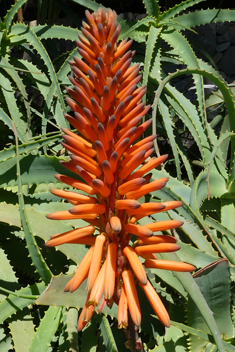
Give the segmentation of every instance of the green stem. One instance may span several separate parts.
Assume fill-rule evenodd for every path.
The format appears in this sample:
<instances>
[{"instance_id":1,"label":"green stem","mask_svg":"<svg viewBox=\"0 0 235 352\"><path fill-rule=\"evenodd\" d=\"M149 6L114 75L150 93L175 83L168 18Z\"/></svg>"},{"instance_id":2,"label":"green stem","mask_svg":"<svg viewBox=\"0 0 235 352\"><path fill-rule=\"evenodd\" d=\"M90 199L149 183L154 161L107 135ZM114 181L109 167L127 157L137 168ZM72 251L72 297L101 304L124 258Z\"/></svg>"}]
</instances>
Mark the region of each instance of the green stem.
<instances>
[{"instance_id":1,"label":"green stem","mask_svg":"<svg viewBox=\"0 0 235 352\"><path fill-rule=\"evenodd\" d=\"M19 294L19 293L8 290L2 287L0 287L0 291L2 291L8 293L17 297L21 297L22 298L35 300L39 298L39 295L29 295Z\"/></svg>"}]
</instances>

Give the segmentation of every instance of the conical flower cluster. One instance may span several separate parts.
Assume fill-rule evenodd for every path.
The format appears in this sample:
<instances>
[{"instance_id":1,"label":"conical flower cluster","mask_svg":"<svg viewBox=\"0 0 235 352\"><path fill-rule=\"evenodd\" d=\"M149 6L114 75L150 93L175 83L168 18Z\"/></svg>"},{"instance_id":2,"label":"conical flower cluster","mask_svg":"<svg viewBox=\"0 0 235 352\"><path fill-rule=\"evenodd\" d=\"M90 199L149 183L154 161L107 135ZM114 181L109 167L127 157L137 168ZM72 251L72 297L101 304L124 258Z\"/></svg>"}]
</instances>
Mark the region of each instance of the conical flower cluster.
<instances>
[{"instance_id":1,"label":"conical flower cluster","mask_svg":"<svg viewBox=\"0 0 235 352\"><path fill-rule=\"evenodd\" d=\"M156 222L142 226L138 224L138 220L149 215L179 207L182 203L177 201L140 203L138 199L165 186L168 179L166 177L150 182L151 175L150 171L163 163L168 155L154 157L153 141L157 136L142 138L144 132L151 125L151 120L141 123L150 107L141 102L147 88L138 85L141 79L138 64L131 65L134 52L130 50L131 40L124 40L117 44L121 28L117 23L116 12L99 8L97 12L91 14L86 10L87 23L83 23L77 44L81 59L76 57L70 63L73 75L69 77L74 88L67 88L68 95L67 103L74 112L73 116L66 114L66 119L79 133L74 133L64 127L63 146L70 153L70 160L61 164L79 176L83 181L60 174L55 176L58 180L74 188L74 191L52 190L53 194L63 198L72 204L71 209L49 214L48 219L60 220L82 219L88 222L87 226L52 236L46 246L57 246L65 243L90 245L74 276L66 285L65 291L74 292L86 278L87 280L87 298L78 322L78 330L82 329L91 318L96 306L100 304L98 311L100 312L106 304L110 306L114 303L118 304L118 325L125 328L128 324L128 310L135 325L139 326L141 322L141 313L136 288L136 281L144 291L154 311L164 325L169 327L169 316L158 295L148 280L144 267L182 271L194 271L194 267L186 263L157 260L155 253L178 251L179 247L174 237L166 235L155 235L154 232L177 228L182 225L181 221L172 220ZM134 245L130 240L136 235ZM143 264L139 257L145 260Z\"/></svg>"}]
</instances>

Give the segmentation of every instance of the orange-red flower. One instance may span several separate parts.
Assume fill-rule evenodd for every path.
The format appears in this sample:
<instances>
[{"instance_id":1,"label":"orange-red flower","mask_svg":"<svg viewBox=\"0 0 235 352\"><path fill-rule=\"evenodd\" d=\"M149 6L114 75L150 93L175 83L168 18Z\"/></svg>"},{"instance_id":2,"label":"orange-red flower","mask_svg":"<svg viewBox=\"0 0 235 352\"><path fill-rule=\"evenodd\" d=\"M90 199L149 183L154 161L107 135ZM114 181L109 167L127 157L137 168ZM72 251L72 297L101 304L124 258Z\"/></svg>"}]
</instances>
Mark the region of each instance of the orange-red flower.
<instances>
[{"instance_id":1,"label":"orange-red flower","mask_svg":"<svg viewBox=\"0 0 235 352\"><path fill-rule=\"evenodd\" d=\"M165 235L155 235L154 232L177 228L182 225L181 221L173 220L156 222L142 226L136 222L142 217L179 207L182 202L172 201L160 203L142 203L137 200L143 196L164 187L168 180L166 177L150 182L151 176L150 171L163 163L168 156L152 157L154 136L143 138L143 134L153 121L149 120L142 123L142 119L149 109L142 101L147 88L137 86L141 78L138 64L130 65L134 52L130 50L132 41L125 39L118 44L117 40L121 30L115 11L100 9L92 14L86 11L87 23L83 23L77 44L81 58L74 57L74 61L69 61L73 75L69 78L74 87L66 89L70 96L66 100L74 114L65 114L65 118L78 132L73 132L63 127L63 147L70 153L70 159L61 163L74 174L74 178L60 174L55 176L60 181L74 188L74 191L52 190L53 194L63 198L73 205L70 209L49 214L47 218L57 220L83 219L89 225L60 234L55 235L47 242L47 246L56 246L66 243L91 245L74 276L66 285L65 291L75 291L86 278L87 280L87 298L78 322L78 330L82 329L91 318L95 307L100 303L99 313L107 303L110 307L114 302L119 305L118 316L118 325L125 328L128 324L128 310L135 325L139 326L141 322L140 307L135 284L139 283L160 320L165 326L169 326L169 316L159 297L148 280L144 267L183 271L194 271L194 266L183 263L158 260L154 253L177 251L179 248L174 237ZM133 245L129 242L133 235L137 237ZM143 264L138 256L146 259ZM84 181L77 181L78 176Z\"/></svg>"}]
</instances>

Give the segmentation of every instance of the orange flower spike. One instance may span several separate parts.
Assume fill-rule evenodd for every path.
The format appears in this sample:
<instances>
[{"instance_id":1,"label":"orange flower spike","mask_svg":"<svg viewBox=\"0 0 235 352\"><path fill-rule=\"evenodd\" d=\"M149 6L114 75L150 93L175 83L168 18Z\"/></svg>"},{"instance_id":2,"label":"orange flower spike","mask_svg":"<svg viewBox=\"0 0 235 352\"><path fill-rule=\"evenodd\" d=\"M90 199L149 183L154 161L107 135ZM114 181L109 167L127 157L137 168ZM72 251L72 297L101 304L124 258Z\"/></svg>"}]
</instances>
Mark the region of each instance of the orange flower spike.
<instances>
[{"instance_id":1,"label":"orange flower spike","mask_svg":"<svg viewBox=\"0 0 235 352\"><path fill-rule=\"evenodd\" d=\"M142 163L145 159L145 150L144 150L142 151L141 151L132 157L132 158L119 173L119 177L124 180L125 179L130 175L132 171Z\"/></svg>"},{"instance_id":2,"label":"orange flower spike","mask_svg":"<svg viewBox=\"0 0 235 352\"><path fill-rule=\"evenodd\" d=\"M78 123L80 128L79 129L85 130L87 135L88 135L88 139L92 140L92 142L95 142L97 139L98 138L96 133L93 128L89 125L86 119L80 114L76 112L74 113L75 115L76 120ZM89 106L88 109L90 110ZM93 99L92 97L91 99Z\"/></svg>"},{"instance_id":3,"label":"orange flower spike","mask_svg":"<svg viewBox=\"0 0 235 352\"><path fill-rule=\"evenodd\" d=\"M139 258L134 249L129 246L126 246L123 251L123 252L127 258L136 277L141 283L146 284L147 282L147 276L144 268Z\"/></svg>"},{"instance_id":4,"label":"orange flower spike","mask_svg":"<svg viewBox=\"0 0 235 352\"><path fill-rule=\"evenodd\" d=\"M53 189L49 191L54 195L65 199L69 201L74 201L84 203L90 203L95 204L97 200L96 199L96 198L88 196L73 192L69 191L66 191L58 189Z\"/></svg>"},{"instance_id":5,"label":"orange flower spike","mask_svg":"<svg viewBox=\"0 0 235 352\"><path fill-rule=\"evenodd\" d=\"M130 181L123 183L120 187L119 185L118 192L121 195L127 194L126 193L136 189L139 189L140 186L146 182L147 181L143 178L137 178Z\"/></svg>"},{"instance_id":6,"label":"orange flower spike","mask_svg":"<svg viewBox=\"0 0 235 352\"><path fill-rule=\"evenodd\" d=\"M115 150L111 155L109 161L112 172L115 173L115 171L116 171L119 158L118 154Z\"/></svg>"},{"instance_id":7,"label":"orange flower spike","mask_svg":"<svg viewBox=\"0 0 235 352\"><path fill-rule=\"evenodd\" d=\"M108 197L110 194L110 190L105 184L102 180L98 179L93 179L92 181L92 185L94 189L98 192L104 197Z\"/></svg>"},{"instance_id":8,"label":"orange flower spike","mask_svg":"<svg viewBox=\"0 0 235 352\"><path fill-rule=\"evenodd\" d=\"M74 292L81 284L86 278L87 278L90 267L91 262L94 251L94 244L87 252L80 263L76 272L70 284L70 289L69 287L70 292Z\"/></svg>"},{"instance_id":9,"label":"orange flower spike","mask_svg":"<svg viewBox=\"0 0 235 352\"><path fill-rule=\"evenodd\" d=\"M122 276L126 295L127 299L128 307L133 323L138 327L140 325L141 321L141 315L139 301L137 293L133 276L132 272L130 270L126 270L122 272Z\"/></svg>"},{"instance_id":10,"label":"orange flower spike","mask_svg":"<svg viewBox=\"0 0 235 352\"><path fill-rule=\"evenodd\" d=\"M93 174L98 177L102 174L102 172L100 168L95 165L92 164L88 161L83 158L79 157L80 156L71 155L71 160L82 167L87 171Z\"/></svg>"},{"instance_id":11,"label":"orange flower spike","mask_svg":"<svg viewBox=\"0 0 235 352\"><path fill-rule=\"evenodd\" d=\"M84 183L78 181L68 176L63 175L59 174L56 174L55 177L58 180L75 188L83 191L86 193L91 194L89 195L94 195L95 193L94 189L90 186Z\"/></svg>"},{"instance_id":12,"label":"orange flower spike","mask_svg":"<svg viewBox=\"0 0 235 352\"><path fill-rule=\"evenodd\" d=\"M82 136L80 140L71 136L66 135L62 135L63 139L70 145L74 148L79 150L86 155L90 156L92 159L95 155L96 157L96 151L93 149L88 145L81 140L83 140Z\"/></svg>"},{"instance_id":13,"label":"orange flower spike","mask_svg":"<svg viewBox=\"0 0 235 352\"><path fill-rule=\"evenodd\" d=\"M99 272L100 270L101 260L103 252L103 248L106 238L103 234L96 236L96 239L93 256L92 259L88 276L87 286L87 290L90 291L92 288Z\"/></svg>"},{"instance_id":14,"label":"orange flower spike","mask_svg":"<svg viewBox=\"0 0 235 352\"><path fill-rule=\"evenodd\" d=\"M88 108L84 107L83 110L84 113L86 118L90 123L91 125L94 129L97 134L97 128L98 122L94 116Z\"/></svg>"},{"instance_id":15,"label":"orange flower spike","mask_svg":"<svg viewBox=\"0 0 235 352\"><path fill-rule=\"evenodd\" d=\"M104 296L107 300L112 298L114 293L115 287L116 264L117 245L114 243L109 243L107 252L106 263L105 279L104 286Z\"/></svg>"},{"instance_id":16,"label":"orange flower spike","mask_svg":"<svg viewBox=\"0 0 235 352\"><path fill-rule=\"evenodd\" d=\"M109 90L109 87L108 86L104 86L103 91L103 95L102 106L103 110L108 111L110 108Z\"/></svg>"},{"instance_id":17,"label":"orange flower spike","mask_svg":"<svg viewBox=\"0 0 235 352\"><path fill-rule=\"evenodd\" d=\"M118 308L118 327L119 329L124 328L124 329L127 328L128 324L128 308L127 299L124 286L121 287L121 291L120 298Z\"/></svg>"},{"instance_id":18,"label":"orange flower spike","mask_svg":"<svg viewBox=\"0 0 235 352\"><path fill-rule=\"evenodd\" d=\"M180 246L175 244L176 243L162 243L158 244L153 244L149 245L139 246L135 248L135 252L139 255L151 253L161 253L174 252L180 249Z\"/></svg>"},{"instance_id":19,"label":"orange flower spike","mask_svg":"<svg viewBox=\"0 0 235 352\"><path fill-rule=\"evenodd\" d=\"M196 269L193 265L181 262L164 260L158 260L146 259L144 263L145 267L147 268L151 268L167 270L182 272L191 272L195 270Z\"/></svg>"},{"instance_id":20,"label":"orange flower spike","mask_svg":"<svg viewBox=\"0 0 235 352\"><path fill-rule=\"evenodd\" d=\"M121 157L123 153L127 148L129 145L129 138L126 138L122 140L115 149L115 151L118 155L119 159Z\"/></svg>"},{"instance_id":21,"label":"orange flower spike","mask_svg":"<svg viewBox=\"0 0 235 352\"><path fill-rule=\"evenodd\" d=\"M116 216L114 216L110 218L110 223L112 230L116 233L117 233L121 232L122 228L122 224L120 218Z\"/></svg>"},{"instance_id":22,"label":"orange flower spike","mask_svg":"<svg viewBox=\"0 0 235 352\"><path fill-rule=\"evenodd\" d=\"M153 237L147 238L141 237L137 239L137 244L141 246L142 245L154 244L163 243L176 243L177 241L177 239L175 237L166 235L154 235Z\"/></svg>"},{"instance_id":23,"label":"orange flower spike","mask_svg":"<svg viewBox=\"0 0 235 352\"><path fill-rule=\"evenodd\" d=\"M103 89L101 85L97 79L96 80L96 76L93 71L89 70L88 73L90 80L94 86L96 91L99 95L102 95L103 91ZM95 104L94 102L93 104Z\"/></svg>"},{"instance_id":24,"label":"orange flower spike","mask_svg":"<svg viewBox=\"0 0 235 352\"><path fill-rule=\"evenodd\" d=\"M133 42L133 40L128 40L127 42L127 38L126 40L122 41L117 48L117 50L114 55L113 57L114 61L115 61L121 57L130 47Z\"/></svg>"},{"instance_id":25,"label":"orange flower spike","mask_svg":"<svg viewBox=\"0 0 235 352\"><path fill-rule=\"evenodd\" d=\"M83 244L89 246L93 245L95 242L96 237L94 236L85 236L83 237L67 241L66 243L75 244ZM90 219L89 223L91 221Z\"/></svg>"},{"instance_id":26,"label":"orange flower spike","mask_svg":"<svg viewBox=\"0 0 235 352\"><path fill-rule=\"evenodd\" d=\"M166 211L174 209L183 205L183 202L179 201L165 201L167 202L162 202L163 206L164 204L165 206L164 210Z\"/></svg>"},{"instance_id":27,"label":"orange flower spike","mask_svg":"<svg viewBox=\"0 0 235 352\"><path fill-rule=\"evenodd\" d=\"M125 225L124 228L126 232L133 234L137 236L149 237L153 236L153 232L144 226L140 225L138 225L129 223Z\"/></svg>"},{"instance_id":28,"label":"orange flower spike","mask_svg":"<svg viewBox=\"0 0 235 352\"><path fill-rule=\"evenodd\" d=\"M160 165L167 159L168 155L162 155L162 156L155 158L155 157L146 162L142 167L127 178L127 181L132 180L132 179L137 177L141 177L146 173L159 166Z\"/></svg>"},{"instance_id":29,"label":"orange flower spike","mask_svg":"<svg viewBox=\"0 0 235 352\"><path fill-rule=\"evenodd\" d=\"M146 285L144 285L140 282L139 281L139 285L143 290L153 309L155 313L158 317L162 324L166 326L166 327L170 327L170 321L168 313L161 300L159 296L149 281L148 280Z\"/></svg>"},{"instance_id":30,"label":"orange flower spike","mask_svg":"<svg viewBox=\"0 0 235 352\"><path fill-rule=\"evenodd\" d=\"M99 139L103 145L106 152L109 148L109 144L106 134L106 132L102 123L98 123L97 129L99 137Z\"/></svg>"},{"instance_id":31,"label":"orange flower spike","mask_svg":"<svg viewBox=\"0 0 235 352\"><path fill-rule=\"evenodd\" d=\"M79 317L78 321L77 330L80 331L84 328L91 319L94 312L94 306L87 306L87 304L85 304ZM90 292L88 292L86 302L88 301L90 294Z\"/></svg>"},{"instance_id":32,"label":"orange flower spike","mask_svg":"<svg viewBox=\"0 0 235 352\"><path fill-rule=\"evenodd\" d=\"M106 132L107 140L110 142L112 140L113 136L113 134L115 126L115 121L116 119L114 115L111 115L109 118L107 125Z\"/></svg>"},{"instance_id":33,"label":"orange flower spike","mask_svg":"<svg viewBox=\"0 0 235 352\"><path fill-rule=\"evenodd\" d=\"M105 278L106 272L106 260L102 266L95 281L91 291L90 294L89 300L87 301L87 305L92 305L95 307L97 306L100 300L104 290L105 282L106 276Z\"/></svg>"},{"instance_id":34,"label":"orange flower spike","mask_svg":"<svg viewBox=\"0 0 235 352\"><path fill-rule=\"evenodd\" d=\"M93 175L86 171L85 169L78 165L76 165L75 169L77 172L81 177L82 178L90 185L92 184L92 180L97 177L94 176L96 175Z\"/></svg>"},{"instance_id":35,"label":"orange flower spike","mask_svg":"<svg viewBox=\"0 0 235 352\"><path fill-rule=\"evenodd\" d=\"M106 160L105 159L102 163L102 167L104 174L106 183L111 184L113 183L114 179L114 177L112 169L110 163Z\"/></svg>"},{"instance_id":36,"label":"orange flower spike","mask_svg":"<svg viewBox=\"0 0 235 352\"><path fill-rule=\"evenodd\" d=\"M73 132L65 128L61 128L61 129L66 135L71 137L79 141L89 148L93 148L92 144L85 139ZM92 155L94 156L97 154ZM62 137L64 137L63 135Z\"/></svg>"},{"instance_id":37,"label":"orange flower spike","mask_svg":"<svg viewBox=\"0 0 235 352\"><path fill-rule=\"evenodd\" d=\"M85 227L84 227L66 232L58 235L54 235L46 242L46 246L52 247L55 246L60 245L64 243L67 243L67 241L75 240L80 238L86 236L93 234L95 230L95 227L90 225Z\"/></svg>"},{"instance_id":38,"label":"orange flower spike","mask_svg":"<svg viewBox=\"0 0 235 352\"><path fill-rule=\"evenodd\" d=\"M183 225L183 222L178 220L164 220L166 221L161 221L153 223L147 224L145 224L145 228L146 227L154 232L159 231L163 231L172 229L177 228Z\"/></svg>"},{"instance_id":39,"label":"orange flower spike","mask_svg":"<svg viewBox=\"0 0 235 352\"><path fill-rule=\"evenodd\" d=\"M75 215L80 214L88 214L93 213L102 214L105 212L106 208L106 206L102 204L80 204L76 206L75 206L69 210L70 213Z\"/></svg>"},{"instance_id":40,"label":"orange flower spike","mask_svg":"<svg viewBox=\"0 0 235 352\"><path fill-rule=\"evenodd\" d=\"M176 201L157 203L141 203L136 200L149 193L166 186L167 178L150 182L151 176L150 171L163 163L168 155L148 159L153 152L153 141L157 136L142 138L143 134L152 122L152 118L141 123L142 118L148 111L151 106L145 106L141 99L146 92L146 87L137 87L141 77L139 73L139 64L131 65L131 60L134 53L129 49L132 41L125 40L118 44L117 40L121 29L116 20L117 16L114 11L99 8L95 13L86 12L88 23L83 22L82 35L77 36L81 42L76 42L82 59L76 57L70 63L73 75L69 78L74 87L66 89L71 98L65 99L76 117L65 114L66 119L79 133L75 133L63 128L64 135L62 144L67 151L72 153L69 160L60 163L75 174L74 178L62 175L55 175L58 180L85 193L85 195L69 190L52 190L52 193L65 199L73 205L70 210L47 214L49 219L61 219L66 220L81 219L87 222L88 226L52 236L47 243L49 247L66 243L91 245L90 249L80 264L74 277L66 284L65 291L74 291L87 276L88 295L78 322L78 331L82 330L90 319L99 300L101 300L100 308L96 312L101 312L107 302L109 306L114 301L119 304L118 317L118 325L125 328L128 323L128 309L135 325L140 326L141 314L133 274L139 280L142 288L149 290L149 301L165 325L169 326L169 318L156 293L149 283L142 263L138 256L144 257L146 267L177 268L181 270L192 269L189 264L164 262L158 260L153 253L175 251L179 249L174 236L153 236L154 231L164 231L181 226L183 222L174 220L161 221L143 226L135 224L141 218L158 212L174 209L183 203ZM132 248L127 243L132 234L138 237ZM76 180L79 175L85 182ZM95 229L99 235L94 236Z\"/></svg>"},{"instance_id":41,"label":"orange flower spike","mask_svg":"<svg viewBox=\"0 0 235 352\"><path fill-rule=\"evenodd\" d=\"M98 214L94 213L86 214L73 214L68 211L59 211L57 212L51 213L46 216L48 219L55 220L65 220L82 219L96 219L96 218Z\"/></svg>"},{"instance_id":42,"label":"orange flower spike","mask_svg":"<svg viewBox=\"0 0 235 352\"><path fill-rule=\"evenodd\" d=\"M138 201L130 199L129 200L125 199L121 200L116 201L116 208L119 209L123 209L127 210L134 209L134 210L138 209L141 205Z\"/></svg>"},{"instance_id":43,"label":"orange flower spike","mask_svg":"<svg viewBox=\"0 0 235 352\"><path fill-rule=\"evenodd\" d=\"M95 143L97 152L98 158L100 164L105 160L107 160L107 155L103 145L101 141L97 140Z\"/></svg>"},{"instance_id":44,"label":"orange flower spike","mask_svg":"<svg viewBox=\"0 0 235 352\"><path fill-rule=\"evenodd\" d=\"M118 72L117 71L116 77L115 75L111 82L110 89L109 93L110 101L113 101L114 98L116 93L119 80L117 76Z\"/></svg>"},{"instance_id":45,"label":"orange flower spike","mask_svg":"<svg viewBox=\"0 0 235 352\"><path fill-rule=\"evenodd\" d=\"M164 187L166 184L169 178L165 177L144 185L139 187L139 189L138 190L126 193L126 198L138 199L147 194L158 190ZM163 205L165 205L165 203L160 203ZM177 204L176 208L178 206ZM164 209L165 211L165 206Z\"/></svg>"},{"instance_id":46,"label":"orange flower spike","mask_svg":"<svg viewBox=\"0 0 235 352\"><path fill-rule=\"evenodd\" d=\"M156 213L160 210L162 210L166 207L160 203L155 203L151 202L149 203L141 203L140 207L137 209L128 209L127 212L129 215L138 214L155 213Z\"/></svg>"}]
</instances>

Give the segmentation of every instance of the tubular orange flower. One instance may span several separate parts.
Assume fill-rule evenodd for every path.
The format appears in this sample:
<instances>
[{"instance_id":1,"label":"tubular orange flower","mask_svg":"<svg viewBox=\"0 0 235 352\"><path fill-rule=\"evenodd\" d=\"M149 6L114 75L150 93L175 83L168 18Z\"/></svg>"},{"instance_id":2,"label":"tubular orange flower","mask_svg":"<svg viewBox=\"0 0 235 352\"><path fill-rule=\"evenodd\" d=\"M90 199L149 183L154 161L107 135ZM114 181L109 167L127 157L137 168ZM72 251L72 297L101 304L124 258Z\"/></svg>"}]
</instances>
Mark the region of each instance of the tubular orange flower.
<instances>
[{"instance_id":1,"label":"tubular orange flower","mask_svg":"<svg viewBox=\"0 0 235 352\"><path fill-rule=\"evenodd\" d=\"M111 299L113 296L115 288L115 284L116 266L116 259L117 245L114 243L109 243L107 253L106 263L105 282L104 287L105 295L105 299Z\"/></svg>"},{"instance_id":2,"label":"tubular orange flower","mask_svg":"<svg viewBox=\"0 0 235 352\"><path fill-rule=\"evenodd\" d=\"M92 258L88 276L87 289L89 291L91 290L93 286L100 269L101 261L103 250L104 243L106 239L104 235L102 234L97 236L95 244L93 256Z\"/></svg>"},{"instance_id":3,"label":"tubular orange flower","mask_svg":"<svg viewBox=\"0 0 235 352\"><path fill-rule=\"evenodd\" d=\"M139 326L141 322L141 315L139 302L137 293L133 276L132 272L129 270L125 270L122 274L123 281L126 295L127 299L128 307L131 317L133 321L136 326Z\"/></svg>"},{"instance_id":4,"label":"tubular orange flower","mask_svg":"<svg viewBox=\"0 0 235 352\"><path fill-rule=\"evenodd\" d=\"M66 286L64 290L72 292L76 290L86 278L88 275L92 258L94 251L94 244L88 251L82 260L73 278L69 282Z\"/></svg>"},{"instance_id":5,"label":"tubular orange flower","mask_svg":"<svg viewBox=\"0 0 235 352\"><path fill-rule=\"evenodd\" d=\"M176 228L184 224L177 220L160 221L142 226L136 222L141 218L152 214L177 208L183 203L176 201L141 203L138 199L165 186L168 178L166 177L151 182L151 170L165 162L167 155L149 157L154 153L153 142L156 136L141 137L153 121L147 118L145 122L140 122L150 107L141 102L147 88L138 86L141 78L139 74L139 64L131 65L131 61L134 54L130 49L132 41L126 39L117 45L121 27L117 23L117 17L114 11L99 8L96 13L85 12L88 23L83 22L83 26L76 42L81 58L75 57L73 61L69 61L72 72L70 82L74 87L67 88L68 95L66 101L72 111L64 115L66 120L76 129L76 133L63 127L63 147L71 154L68 161L60 161L62 165L73 173L72 177L58 174L54 177L75 190L51 190L53 194L63 198L73 205L69 210L47 214L48 219L57 220L83 219L89 224L81 228L54 235L47 242L47 246L57 246L65 243L84 244L91 246L78 268L74 276L66 285L65 291L75 291L87 277L87 298L78 322L78 330L82 330L91 317L100 299L101 303L97 312L101 312L106 303L109 307L114 302L119 305L118 318L118 327L126 327L128 323L128 310L135 325L139 326L141 321L140 309L135 282L139 282L163 324L169 327L169 318L158 296L148 281L144 266L170 269L183 268L192 271L193 267L189 265L158 261L154 253L175 251L179 249L174 237L153 233ZM138 236L133 245L130 240L132 236ZM138 254L145 259L145 264L141 263Z\"/></svg>"},{"instance_id":6,"label":"tubular orange flower","mask_svg":"<svg viewBox=\"0 0 235 352\"><path fill-rule=\"evenodd\" d=\"M120 296L118 314L118 328L126 328L128 325L128 308L127 299L125 291L124 286L121 287L121 292Z\"/></svg>"},{"instance_id":7,"label":"tubular orange flower","mask_svg":"<svg viewBox=\"0 0 235 352\"><path fill-rule=\"evenodd\" d=\"M175 271L183 272L187 272L194 271L195 269L195 267L193 265L181 262L164 260L160 260L146 259L145 263L144 264L146 268L152 268L168 270Z\"/></svg>"},{"instance_id":8,"label":"tubular orange flower","mask_svg":"<svg viewBox=\"0 0 235 352\"><path fill-rule=\"evenodd\" d=\"M169 316L162 302L157 293L152 286L148 280L146 285L144 285L140 282L139 281L139 286L142 288L146 295L154 311L158 317L162 324L169 328L170 324L170 321Z\"/></svg>"},{"instance_id":9,"label":"tubular orange flower","mask_svg":"<svg viewBox=\"0 0 235 352\"><path fill-rule=\"evenodd\" d=\"M123 251L123 252L126 256L137 279L142 283L145 284L147 283L147 276L143 266L139 258L134 249L129 246L126 246Z\"/></svg>"},{"instance_id":10,"label":"tubular orange flower","mask_svg":"<svg viewBox=\"0 0 235 352\"><path fill-rule=\"evenodd\" d=\"M104 290L106 269L107 263L107 261L104 262L101 268L101 269L98 274L97 278L96 278L90 294L89 300L87 301L87 305L90 305L97 306L99 302L101 297Z\"/></svg>"}]
</instances>

